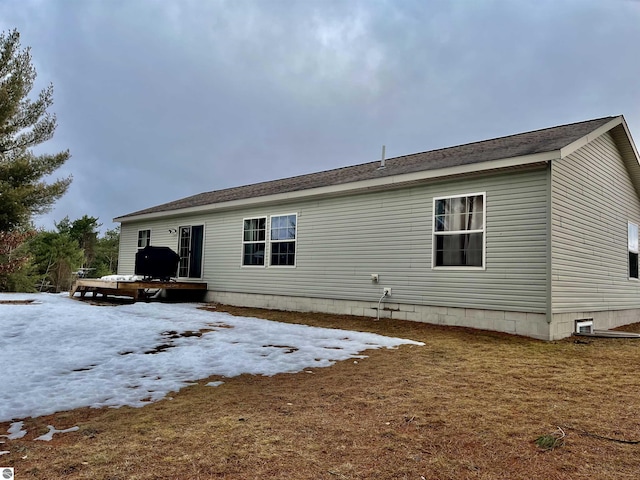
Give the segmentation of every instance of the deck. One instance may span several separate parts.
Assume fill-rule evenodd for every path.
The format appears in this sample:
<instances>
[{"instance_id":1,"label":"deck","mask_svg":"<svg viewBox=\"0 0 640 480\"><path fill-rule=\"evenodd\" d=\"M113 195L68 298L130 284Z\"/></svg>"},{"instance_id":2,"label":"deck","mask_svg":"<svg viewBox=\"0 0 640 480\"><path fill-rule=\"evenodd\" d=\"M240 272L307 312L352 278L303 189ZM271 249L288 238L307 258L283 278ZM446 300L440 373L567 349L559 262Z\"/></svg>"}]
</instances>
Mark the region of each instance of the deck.
<instances>
[{"instance_id":1,"label":"deck","mask_svg":"<svg viewBox=\"0 0 640 480\"><path fill-rule=\"evenodd\" d=\"M186 282L140 281L108 281L96 279L79 279L74 282L69 294L72 298L78 291L83 299L87 293L91 292L94 298L98 293L105 297L109 295L132 297L135 301L148 298L150 290L154 292L162 289L169 290L207 291L207 283L201 282Z\"/></svg>"}]
</instances>

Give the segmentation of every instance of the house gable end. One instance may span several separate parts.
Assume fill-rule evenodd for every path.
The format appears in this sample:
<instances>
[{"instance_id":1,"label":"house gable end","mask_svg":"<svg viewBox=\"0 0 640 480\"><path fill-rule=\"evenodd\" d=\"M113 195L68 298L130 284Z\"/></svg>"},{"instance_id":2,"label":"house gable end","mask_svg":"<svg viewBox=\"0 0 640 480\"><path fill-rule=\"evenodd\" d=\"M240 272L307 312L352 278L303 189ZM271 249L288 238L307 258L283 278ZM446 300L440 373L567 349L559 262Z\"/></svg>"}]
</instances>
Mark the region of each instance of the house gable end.
<instances>
[{"instance_id":1,"label":"house gable end","mask_svg":"<svg viewBox=\"0 0 640 480\"><path fill-rule=\"evenodd\" d=\"M552 162L552 306L554 314L569 312L588 312L640 308L640 282L628 278L627 222L640 223L640 198L638 194L638 176L633 171L637 162L629 147L626 152L620 146L630 141L620 123L560 160Z\"/></svg>"}]
</instances>

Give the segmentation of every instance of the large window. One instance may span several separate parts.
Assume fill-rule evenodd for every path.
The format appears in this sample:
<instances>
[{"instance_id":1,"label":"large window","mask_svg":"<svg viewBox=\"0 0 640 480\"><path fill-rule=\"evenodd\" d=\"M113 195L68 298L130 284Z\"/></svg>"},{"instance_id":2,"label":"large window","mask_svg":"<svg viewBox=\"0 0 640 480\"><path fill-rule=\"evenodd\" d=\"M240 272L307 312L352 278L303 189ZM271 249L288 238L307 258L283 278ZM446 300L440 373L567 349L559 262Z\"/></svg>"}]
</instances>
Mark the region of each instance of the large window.
<instances>
[{"instance_id":1,"label":"large window","mask_svg":"<svg viewBox=\"0 0 640 480\"><path fill-rule=\"evenodd\" d=\"M270 226L270 265L275 266L295 266L296 246L297 214L290 214L288 215L272 216Z\"/></svg>"},{"instance_id":2,"label":"large window","mask_svg":"<svg viewBox=\"0 0 640 480\"><path fill-rule=\"evenodd\" d=\"M264 266L265 262L266 234L266 217L244 219L243 226L243 255L242 266Z\"/></svg>"},{"instance_id":3,"label":"large window","mask_svg":"<svg viewBox=\"0 0 640 480\"><path fill-rule=\"evenodd\" d=\"M638 229L638 225L630 222L628 224L628 252L629 278L638 279L639 277L639 269L638 256L639 252Z\"/></svg>"},{"instance_id":4,"label":"large window","mask_svg":"<svg viewBox=\"0 0 640 480\"><path fill-rule=\"evenodd\" d=\"M150 245L151 232L150 228L145 230L139 230L138 233L138 248L144 248Z\"/></svg>"},{"instance_id":5,"label":"large window","mask_svg":"<svg viewBox=\"0 0 640 480\"><path fill-rule=\"evenodd\" d=\"M434 198L433 255L433 267L484 267L485 221L485 193L470 194L447 197Z\"/></svg>"}]
</instances>

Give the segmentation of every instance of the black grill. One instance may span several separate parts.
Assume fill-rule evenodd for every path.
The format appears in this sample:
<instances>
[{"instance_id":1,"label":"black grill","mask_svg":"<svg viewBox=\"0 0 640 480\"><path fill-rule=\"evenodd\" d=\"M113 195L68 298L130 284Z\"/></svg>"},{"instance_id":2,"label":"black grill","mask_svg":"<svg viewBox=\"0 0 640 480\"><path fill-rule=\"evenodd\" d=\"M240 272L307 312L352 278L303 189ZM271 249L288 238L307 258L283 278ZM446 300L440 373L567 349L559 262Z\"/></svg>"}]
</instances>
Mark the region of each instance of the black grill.
<instances>
[{"instance_id":1,"label":"black grill","mask_svg":"<svg viewBox=\"0 0 640 480\"><path fill-rule=\"evenodd\" d=\"M176 276L179 260L179 255L168 247L147 246L136 253L135 264L135 274L143 276L146 280L157 279L163 281L167 281Z\"/></svg>"}]
</instances>

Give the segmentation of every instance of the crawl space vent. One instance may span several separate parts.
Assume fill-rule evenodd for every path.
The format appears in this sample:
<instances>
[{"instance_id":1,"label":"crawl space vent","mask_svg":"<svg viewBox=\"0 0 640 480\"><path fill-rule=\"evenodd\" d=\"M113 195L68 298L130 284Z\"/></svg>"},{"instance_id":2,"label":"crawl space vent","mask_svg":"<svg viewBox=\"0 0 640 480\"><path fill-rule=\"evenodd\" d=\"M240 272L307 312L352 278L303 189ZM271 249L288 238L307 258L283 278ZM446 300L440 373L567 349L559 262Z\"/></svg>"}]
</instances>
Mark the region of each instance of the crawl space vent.
<instances>
[{"instance_id":1,"label":"crawl space vent","mask_svg":"<svg viewBox=\"0 0 640 480\"><path fill-rule=\"evenodd\" d=\"M579 319L575 321L575 333L580 334L594 334L593 323L593 319Z\"/></svg>"}]
</instances>

